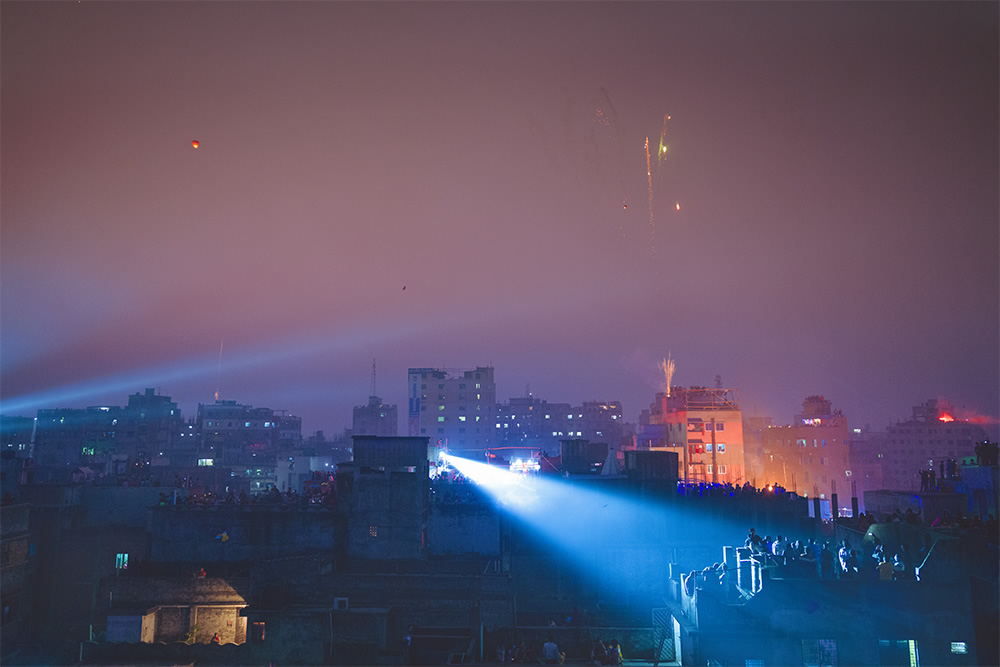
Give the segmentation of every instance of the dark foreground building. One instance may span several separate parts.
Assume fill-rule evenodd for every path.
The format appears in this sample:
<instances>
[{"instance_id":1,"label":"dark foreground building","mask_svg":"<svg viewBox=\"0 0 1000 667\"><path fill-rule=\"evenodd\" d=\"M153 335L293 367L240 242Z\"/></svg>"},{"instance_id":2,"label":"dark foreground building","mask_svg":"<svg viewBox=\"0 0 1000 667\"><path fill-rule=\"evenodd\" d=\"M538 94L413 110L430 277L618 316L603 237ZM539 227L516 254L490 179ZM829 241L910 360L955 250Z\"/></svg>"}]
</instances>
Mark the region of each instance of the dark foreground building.
<instances>
[{"instance_id":1,"label":"dark foreground building","mask_svg":"<svg viewBox=\"0 0 1000 667\"><path fill-rule=\"evenodd\" d=\"M429 479L428 438L356 437L353 462L339 466L335 478L318 493L272 492L251 498L208 499L152 488L49 487L29 498L36 555L32 562L49 583L36 591L25 645L8 652L3 664L282 664L287 665L496 663L520 646L536 655L550 635L572 663L588 662L595 637L619 640L626 659L672 664L767 665L955 665L986 664L996 657L996 545L988 531L892 522L863 527L855 523L822 524L809 517L808 501L793 494L726 485L677 483L678 460L674 452L626 452L620 469L538 479L567 492L538 510L556 524L569 520L580 497L604 497L571 549L536 530L482 486L456 474ZM845 539L863 555L878 540L890 554L905 544L913 556L908 580L878 581L870 576L824 580L815 561L777 560L743 546L749 526L764 535L837 542ZM620 502L641 509L631 514L607 514ZM526 483L513 497L530 498L533 487ZM23 534L23 522L9 537L12 544Z\"/></svg>"}]
</instances>

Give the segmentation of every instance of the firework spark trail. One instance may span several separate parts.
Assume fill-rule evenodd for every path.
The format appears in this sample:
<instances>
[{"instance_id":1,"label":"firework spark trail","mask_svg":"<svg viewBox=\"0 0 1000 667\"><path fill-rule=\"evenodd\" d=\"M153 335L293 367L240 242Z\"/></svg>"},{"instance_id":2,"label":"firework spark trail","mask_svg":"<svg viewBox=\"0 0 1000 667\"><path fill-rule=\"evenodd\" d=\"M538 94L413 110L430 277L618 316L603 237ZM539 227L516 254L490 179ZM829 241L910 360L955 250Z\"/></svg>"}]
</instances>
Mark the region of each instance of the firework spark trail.
<instances>
[{"instance_id":1,"label":"firework spark trail","mask_svg":"<svg viewBox=\"0 0 1000 667\"><path fill-rule=\"evenodd\" d=\"M598 123L607 130L609 139L613 142L616 155L618 183L622 196L623 212L628 210L628 201L625 192L625 169L626 157L625 144L616 110L610 96L604 86L599 86L597 108L594 115ZM622 238L626 238L626 232L620 217L619 228Z\"/></svg>"},{"instance_id":2,"label":"firework spark trail","mask_svg":"<svg viewBox=\"0 0 1000 667\"><path fill-rule=\"evenodd\" d=\"M611 123L607 115L599 108L594 111L594 116L598 123L608 131L609 138L613 138L613 133Z\"/></svg>"},{"instance_id":3,"label":"firework spark trail","mask_svg":"<svg viewBox=\"0 0 1000 667\"><path fill-rule=\"evenodd\" d=\"M607 131L607 137L613 141L616 137L617 129L612 122L608 115L602 109L597 108L594 113L594 117L599 125ZM618 169L619 175L620 187L624 193L624 179L622 173L622 169L620 164ZM621 218L619 218L619 232L622 238L626 238L624 226ZM627 211L628 207L627 197L623 195L623 211ZM619 156L619 162L621 163L621 152L620 147L621 141L619 136L617 143ZM606 92L602 89L605 99L610 103Z\"/></svg>"},{"instance_id":4,"label":"firework spark trail","mask_svg":"<svg viewBox=\"0 0 1000 667\"><path fill-rule=\"evenodd\" d=\"M645 144L645 148L647 168L648 194L649 216L650 234L651 250L654 261L656 256L655 233L655 229L653 215L653 198L650 155L649 150L649 140L646 136Z\"/></svg>"},{"instance_id":5,"label":"firework spark trail","mask_svg":"<svg viewBox=\"0 0 1000 667\"><path fill-rule=\"evenodd\" d=\"M658 151L658 171L666 155L667 151L666 137L667 133L667 124L671 117L669 115L665 115L661 132Z\"/></svg>"},{"instance_id":6,"label":"firework spark trail","mask_svg":"<svg viewBox=\"0 0 1000 667\"><path fill-rule=\"evenodd\" d=\"M220 339L220 347L218 364L217 387L215 393L215 400L218 401L220 392L221 382L222 362L224 339Z\"/></svg>"},{"instance_id":7,"label":"firework spark trail","mask_svg":"<svg viewBox=\"0 0 1000 667\"><path fill-rule=\"evenodd\" d=\"M669 399L671 395L672 378L675 371L675 362L670 358L670 354L668 351L668 357L660 363L660 369L664 372L666 383L666 395Z\"/></svg>"}]
</instances>

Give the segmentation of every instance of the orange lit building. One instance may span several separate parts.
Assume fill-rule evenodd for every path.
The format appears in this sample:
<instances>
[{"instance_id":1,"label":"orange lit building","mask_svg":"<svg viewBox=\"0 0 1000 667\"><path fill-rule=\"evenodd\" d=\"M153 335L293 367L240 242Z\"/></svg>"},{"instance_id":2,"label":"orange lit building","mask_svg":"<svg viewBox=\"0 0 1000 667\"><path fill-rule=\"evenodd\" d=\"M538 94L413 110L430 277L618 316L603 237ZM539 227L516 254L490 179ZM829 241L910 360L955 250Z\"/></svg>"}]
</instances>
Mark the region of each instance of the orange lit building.
<instances>
[{"instance_id":1,"label":"orange lit building","mask_svg":"<svg viewBox=\"0 0 1000 667\"><path fill-rule=\"evenodd\" d=\"M677 452L683 478L690 482L709 482L741 484L746 480L745 471L742 414L736 390L731 389L696 387L679 387L671 389L669 397L665 391L657 393L656 400L649 408L648 425L663 427L656 442L651 442L650 449L663 449Z\"/></svg>"},{"instance_id":2,"label":"orange lit building","mask_svg":"<svg viewBox=\"0 0 1000 667\"><path fill-rule=\"evenodd\" d=\"M850 440L847 419L839 410L833 412L830 401L821 396L809 396L803 402L803 411L795 417L794 425L766 427L762 432L764 482L779 484L790 491L813 497L827 498L834 492L845 500L850 500L852 472L849 467Z\"/></svg>"}]
</instances>

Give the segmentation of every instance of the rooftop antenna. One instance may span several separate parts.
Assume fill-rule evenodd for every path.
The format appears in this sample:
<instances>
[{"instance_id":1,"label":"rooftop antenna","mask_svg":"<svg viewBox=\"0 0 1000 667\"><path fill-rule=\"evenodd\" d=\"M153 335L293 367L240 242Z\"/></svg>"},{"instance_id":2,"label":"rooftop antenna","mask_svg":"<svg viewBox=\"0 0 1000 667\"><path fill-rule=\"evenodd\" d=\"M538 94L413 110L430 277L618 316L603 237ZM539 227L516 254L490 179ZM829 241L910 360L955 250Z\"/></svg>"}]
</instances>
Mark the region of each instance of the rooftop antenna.
<instances>
[{"instance_id":1,"label":"rooftop antenna","mask_svg":"<svg viewBox=\"0 0 1000 667\"><path fill-rule=\"evenodd\" d=\"M370 392L369 396L372 397L376 396L376 360L377 359L373 358L371 374L371 379Z\"/></svg>"},{"instance_id":2,"label":"rooftop antenna","mask_svg":"<svg viewBox=\"0 0 1000 667\"><path fill-rule=\"evenodd\" d=\"M525 394L525 398L531 398L530 383L527 383L526 385Z\"/></svg>"}]
</instances>

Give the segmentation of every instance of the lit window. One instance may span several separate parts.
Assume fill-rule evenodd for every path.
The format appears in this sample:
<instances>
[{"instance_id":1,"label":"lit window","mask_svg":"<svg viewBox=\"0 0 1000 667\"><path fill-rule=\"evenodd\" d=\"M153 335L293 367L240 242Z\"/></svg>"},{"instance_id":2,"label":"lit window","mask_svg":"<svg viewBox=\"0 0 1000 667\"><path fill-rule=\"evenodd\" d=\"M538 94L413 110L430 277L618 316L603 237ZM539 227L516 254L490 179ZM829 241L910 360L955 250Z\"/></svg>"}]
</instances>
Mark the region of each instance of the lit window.
<instances>
[{"instance_id":1,"label":"lit window","mask_svg":"<svg viewBox=\"0 0 1000 667\"><path fill-rule=\"evenodd\" d=\"M717 443L717 451L721 453L726 451L725 450L726 445L723 443Z\"/></svg>"},{"instance_id":2,"label":"lit window","mask_svg":"<svg viewBox=\"0 0 1000 667\"><path fill-rule=\"evenodd\" d=\"M951 642L951 652L954 654L967 654L967 647L966 642Z\"/></svg>"},{"instance_id":3,"label":"lit window","mask_svg":"<svg viewBox=\"0 0 1000 667\"><path fill-rule=\"evenodd\" d=\"M713 447L714 446L710 443L707 443L705 446L705 451L707 452L711 452Z\"/></svg>"},{"instance_id":4,"label":"lit window","mask_svg":"<svg viewBox=\"0 0 1000 667\"><path fill-rule=\"evenodd\" d=\"M251 625L251 641L258 642L263 642L265 638L265 622L253 622Z\"/></svg>"},{"instance_id":5,"label":"lit window","mask_svg":"<svg viewBox=\"0 0 1000 667\"><path fill-rule=\"evenodd\" d=\"M459 421L464 422L466 421L466 416L463 415L458 417Z\"/></svg>"},{"instance_id":6,"label":"lit window","mask_svg":"<svg viewBox=\"0 0 1000 667\"><path fill-rule=\"evenodd\" d=\"M444 422L446 418L443 416L439 416L437 419L438 422Z\"/></svg>"},{"instance_id":7,"label":"lit window","mask_svg":"<svg viewBox=\"0 0 1000 667\"><path fill-rule=\"evenodd\" d=\"M117 570L124 570L128 568L129 553L116 553L116 564L115 566Z\"/></svg>"},{"instance_id":8,"label":"lit window","mask_svg":"<svg viewBox=\"0 0 1000 667\"><path fill-rule=\"evenodd\" d=\"M379 537L378 536L378 530L377 526L373 525L369 525L369 536L373 538Z\"/></svg>"},{"instance_id":9,"label":"lit window","mask_svg":"<svg viewBox=\"0 0 1000 667\"><path fill-rule=\"evenodd\" d=\"M441 411L445 410L445 406L443 405L439 405L438 408L439 411Z\"/></svg>"}]
</instances>

